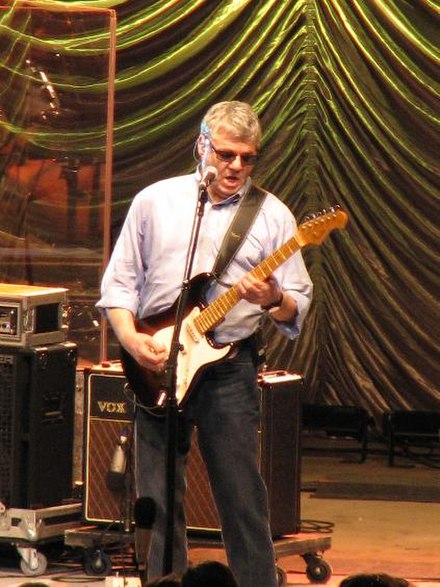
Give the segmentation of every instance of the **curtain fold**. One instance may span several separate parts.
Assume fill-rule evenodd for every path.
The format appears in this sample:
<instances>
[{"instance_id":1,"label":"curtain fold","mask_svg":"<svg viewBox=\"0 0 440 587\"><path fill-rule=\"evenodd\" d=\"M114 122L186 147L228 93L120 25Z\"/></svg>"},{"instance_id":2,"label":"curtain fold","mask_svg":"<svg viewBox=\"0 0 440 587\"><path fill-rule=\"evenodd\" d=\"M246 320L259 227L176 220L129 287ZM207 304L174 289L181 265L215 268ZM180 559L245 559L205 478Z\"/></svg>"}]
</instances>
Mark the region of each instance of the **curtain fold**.
<instances>
[{"instance_id":1,"label":"curtain fold","mask_svg":"<svg viewBox=\"0 0 440 587\"><path fill-rule=\"evenodd\" d=\"M118 17L114 171L112 212L115 234L135 193L145 185L167 176L188 172L195 167L192 150L201 117L214 101L236 99L251 102L259 113L264 129L262 157L255 171L255 181L278 195L292 210L300 223L307 213L315 213L339 203L350 217L346 230L333 232L320 247L304 248L304 255L315 285L315 298L303 332L296 342L285 340L268 322L265 326L268 341L267 358L269 368L284 368L305 374L308 401L363 406L379 421L383 412L393 408L440 410L439 371L438 247L439 237L439 8L429 0L301 0L159 1L148 3L137 0L99 3L116 9ZM71 39L70 50L87 50L89 37ZM78 148L93 135L93 122L76 139ZM81 81L72 76L71 85L80 87Z\"/></svg>"}]
</instances>

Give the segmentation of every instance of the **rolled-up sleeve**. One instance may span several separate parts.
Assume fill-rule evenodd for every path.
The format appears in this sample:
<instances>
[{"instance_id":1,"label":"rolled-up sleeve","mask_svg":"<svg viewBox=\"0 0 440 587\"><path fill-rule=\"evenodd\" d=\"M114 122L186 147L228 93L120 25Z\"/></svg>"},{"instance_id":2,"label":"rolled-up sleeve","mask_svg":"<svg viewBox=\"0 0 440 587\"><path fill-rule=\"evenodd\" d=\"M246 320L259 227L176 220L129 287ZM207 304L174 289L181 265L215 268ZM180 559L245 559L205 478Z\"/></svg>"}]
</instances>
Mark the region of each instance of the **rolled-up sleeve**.
<instances>
[{"instance_id":1,"label":"rolled-up sleeve","mask_svg":"<svg viewBox=\"0 0 440 587\"><path fill-rule=\"evenodd\" d=\"M297 313L292 322L279 322L273 320L274 325L286 336L292 339L298 336L303 326L307 314L311 304L313 293L313 285L305 264L303 258L301 250L298 250L275 271L274 275L277 279L280 286L284 291L295 299L297 304ZM292 238L296 232L297 226L295 219L285 207L281 222L276 224L271 224L269 231L272 235L274 248L278 249ZM275 202L269 199L268 205L274 205L279 206L281 202ZM271 218L280 218L280 216L275 214L268 216ZM284 208L284 203L280 205Z\"/></svg>"},{"instance_id":2,"label":"rolled-up sleeve","mask_svg":"<svg viewBox=\"0 0 440 587\"><path fill-rule=\"evenodd\" d=\"M130 208L118 239L116 243L110 260L104 274L101 285L101 297L96 305L102 311L108 308L122 308L131 311L135 316L138 311L145 272L145 267L141 256L143 235L138 227L142 226L142 222L138 222L139 206L139 199L135 199Z\"/></svg>"}]
</instances>

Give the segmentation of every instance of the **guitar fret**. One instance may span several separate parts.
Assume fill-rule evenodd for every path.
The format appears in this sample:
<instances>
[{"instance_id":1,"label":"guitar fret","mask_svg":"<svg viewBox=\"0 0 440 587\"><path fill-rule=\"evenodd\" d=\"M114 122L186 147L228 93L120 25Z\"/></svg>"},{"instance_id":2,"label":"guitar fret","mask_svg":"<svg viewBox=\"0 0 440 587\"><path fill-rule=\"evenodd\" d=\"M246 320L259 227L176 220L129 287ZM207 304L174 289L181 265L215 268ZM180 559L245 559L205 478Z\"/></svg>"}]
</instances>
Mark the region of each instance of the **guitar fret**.
<instances>
[{"instance_id":1,"label":"guitar fret","mask_svg":"<svg viewBox=\"0 0 440 587\"><path fill-rule=\"evenodd\" d=\"M226 299L222 299L224 298L222 297L217 300L217 305L219 305L224 314L229 308L229 304L228 304Z\"/></svg>"},{"instance_id":2,"label":"guitar fret","mask_svg":"<svg viewBox=\"0 0 440 587\"><path fill-rule=\"evenodd\" d=\"M296 235L291 240L286 242L284 247L282 247L279 251L280 253L284 255L283 250L285 248L287 249L288 253L284 256L285 258L286 259L299 249L300 247L299 243L297 242Z\"/></svg>"},{"instance_id":3,"label":"guitar fret","mask_svg":"<svg viewBox=\"0 0 440 587\"><path fill-rule=\"evenodd\" d=\"M275 257L270 257L272 258L267 259L265 265L267 266L267 270L265 272L266 274L270 274L278 267L278 263L276 261Z\"/></svg>"},{"instance_id":4,"label":"guitar fret","mask_svg":"<svg viewBox=\"0 0 440 587\"><path fill-rule=\"evenodd\" d=\"M264 270L264 266L265 262L263 262L253 270L251 272L252 275L257 278L261 280L262 280L266 279L267 275L266 276L266 271Z\"/></svg>"},{"instance_id":5,"label":"guitar fret","mask_svg":"<svg viewBox=\"0 0 440 587\"><path fill-rule=\"evenodd\" d=\"M221 321L227 312L239 301L239 297L234 287L233 287L218 298L206 308L195 318L195 322L199 330L204 333L212 329L217 323Z\"/></svg>"},{"instance_id":6,"label":"guitar fret","mask_svg":"<svg viewBox=\"0 0 440 587\"><path fill-rule=\"evenodd\" d=\"M223 313L219 310L221 309L217 309L218 304L213 308L213 312L212 313L216 323L218 321L222 319Z\"/></svg>"},{"instance_id":7,"label":"guitar fret","mask_svg":"<svg viewBox=\"0 0 440 587\"><path fill-rule=\"evenodd\" d=\"M208 320L209 313L208 309L206 310L205 310L196 317L194 321L198 330L202 333L205 333L209 328L209 324L207 318Z\"/></svg>"},{"instance_id":8,"label":"guitar fret","mask_svg":"<svg viewBox=\"0 0 440 587\"><path fill-rule=\"evenodd\" d=\"M231 305L227 303L226 299L220 299L222 300L218 300L219 311L221 315L220 317L222 317L229 311L230 307L233 307Z\"/></svg>"},{"instance_id":9,"label":"guitar fret","mask_svg":"<svg viewBox=\"0 0 440 587\"><path fill-rule=\"evenodd\" d=\"M203 333L209 331L217 321L214 310L211 305L205 309L196 317L195 322L197 322L198 329Z\"/></svg>"}]
</instances>

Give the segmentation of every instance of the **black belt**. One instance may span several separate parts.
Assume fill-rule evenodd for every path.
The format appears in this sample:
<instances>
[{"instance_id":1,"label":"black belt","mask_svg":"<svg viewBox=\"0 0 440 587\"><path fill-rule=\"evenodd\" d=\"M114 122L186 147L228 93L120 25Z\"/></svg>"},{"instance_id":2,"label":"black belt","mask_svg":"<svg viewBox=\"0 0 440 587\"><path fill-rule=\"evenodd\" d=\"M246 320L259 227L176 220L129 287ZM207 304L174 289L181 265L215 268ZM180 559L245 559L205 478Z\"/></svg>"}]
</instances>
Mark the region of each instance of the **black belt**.
<instances>
[{"instance_id":1,"label":"black belt","mask_svg":"<svg viewBox=\"0 0 440 587\"><path fill-rule=\"evenodd\" d=\"M259 337L258 338L257 333L253 333L253 334L246 338L238 341L237 343L233 343L240 349L245 348L253 348L257 345L257 341Z\"/></svg>"},{"instance_id":2,"label":"black belt","mask_svg":"<svg viewBox=\"0 0 440 587\"><path fill-rule=\"evenodd\" d=\"M252 352L256 361L260 364L265 362L265 348L264 344L261 330L258 330L246 338L233 343L234 346L228 356L229 359L232 359L236 357L241 350L250 349Z\"/></svg>"}]
</instances>

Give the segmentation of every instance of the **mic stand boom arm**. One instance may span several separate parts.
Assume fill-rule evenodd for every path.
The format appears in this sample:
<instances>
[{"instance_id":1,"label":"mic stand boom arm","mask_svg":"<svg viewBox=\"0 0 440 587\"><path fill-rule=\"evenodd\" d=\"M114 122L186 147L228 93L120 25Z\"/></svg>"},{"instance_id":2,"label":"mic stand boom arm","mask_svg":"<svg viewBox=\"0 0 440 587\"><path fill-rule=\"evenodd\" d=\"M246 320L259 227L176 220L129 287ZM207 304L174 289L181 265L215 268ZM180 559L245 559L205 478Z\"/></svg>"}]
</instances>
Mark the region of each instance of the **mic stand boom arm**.
<instances>
[{"instance_id":1,"label":"mic stand boom arm","mask_svg":"<svg viewBox=\"0 0 440 587\"><path fill-rule=\"evenodd\" d=\"M178 356L180 349L180 334L189 292L189 285L202 219L207 198L207 185L199 187L199 197L193 224L187 255L183 280L180 294L177 303L175 320L169 355L167 362L165 377L166 407L165 413L166 423L166 476L167 500L165 546L163 565L164 576L172 572L173 560L175 493L176 461L178 430L178 407L176 397L176 380Z\"/></svg>"}]
</instances>

